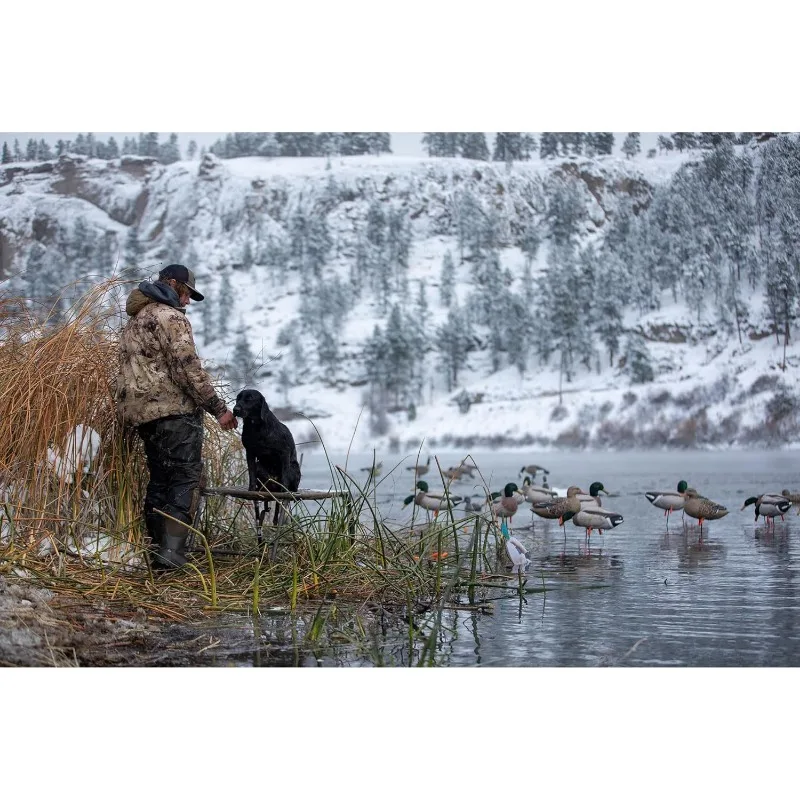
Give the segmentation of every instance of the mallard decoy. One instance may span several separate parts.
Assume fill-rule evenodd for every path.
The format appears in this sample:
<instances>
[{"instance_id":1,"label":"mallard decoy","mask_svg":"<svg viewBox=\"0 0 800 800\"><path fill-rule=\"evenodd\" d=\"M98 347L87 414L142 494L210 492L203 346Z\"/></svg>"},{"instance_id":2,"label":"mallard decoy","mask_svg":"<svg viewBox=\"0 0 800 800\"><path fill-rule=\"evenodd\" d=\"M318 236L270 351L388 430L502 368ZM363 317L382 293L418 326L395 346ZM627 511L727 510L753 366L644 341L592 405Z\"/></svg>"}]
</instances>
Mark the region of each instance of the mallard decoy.
<instances>
[{"instance_id":1,"label":"mallard decoy","mask_svg":"<svg viewBox=\"0 0 800 800\"><path fill-rule=\"evenodd\" d=\"M612 529L621 524L624 520L623 516L619 514L597 506L584 507L576 514L572 517L572 521L575 526L586 528L587 536L590 536L593 529L599 529L601 536L604 529Z\"/></svg>"},{"instance_id":2,"label":"mallard decoy","mask_svg":"<svg viewBox=\"0 0 800 800\"><path fill-rule=\"evenodd\" d=\"M581 502L578 497L582 492L580 488L576 486L571 486L567 491L567 496L555 498L549 501L534 503L532 506L534 513L546 519L557 519L562 529L565 523L581 510Z\"/></svg>"},{"instance_id":3,"label":"mallard decoy","mask_svg":"<svg viewBox=\"0 0 800 800\"><path fill-rule=\"evenodd\" d=\"M549 470L543 467L538 465L533 464L522 467L519 474L521 478L526 472L530 475L532 479L535 479L537 473L542 471L545 475L549 475Z\"/></svg>"},{"instance_id":4,"label":"mallard decoy","mask_svg":"<svg viewBox=\"0 0 800 800\"><path fill-rule=\"evenodd\" d=\"M493 499L491 508L494 516L510 522L512 517L517 513L520 505L524 502L524 498L519 492L518 485L512 482L505 485L502 493L498 497Z\"/></svg>"},{"instance_id":5,"label":"mallard decoy","mask_svg":"<svg viewBox=\"0 0 800 800\"><path fill-rule=\"evenodd\" d=\"M718 520L728 514L728 509L721 505L709 499L699 495L695 489L691 488L687 488L684 493L685 498L684 511L686 515L699 520L701 534L703 521L708 520Z\"/></svg>"},{"instance_id":6,"label":"mallard decoy","mask_svg":"<svg viewBox=\"0 0 800 800\"><path fill-rule=\"evenodd\" d=\"M480 498L477 500L473 500L473 496L464 497L464 504L463 506L464 510L470 513L475 513L480 512L486 503L486 498Z\"/></svg>"},{"instance_id":7,"label":"mallard decoy","mask_svg":"<svg viewBox=\"0 0 800 800\"><path fill-rule=\"evenodd\" d=\"M645 492L645 496L651 504L660 509L664 509L664 514L667 518L667 528L668 526L669 516L673 511L680 510L684 508L686 498L684 494L688 487L686 480L680 480L677 485L677 489L675 492L669 491L653 491Z\"/></svg>"},{"instance_id":8,"label":"mallard decoy","mask_svg":"<svg viewBox=\"0 0 800 800\"><path fill-rule=\"evenodd\" d=\"M452 508L459 504L463 498L459 496L446 494L445 496L435 495L429 494L429 487L427 481L421 480L416 483L417 493L411 495L404 499L403 504L404 507L413 502L416 505L428 511L433 511L435 519L440 511Z\"/></svg>"},{"instance_id":9,"label":"mallard decoy","mask_svg":"<svg viewBox=\"0 0 800 800\"><path fill-rule=\"evenodd\" d=\"M781 494L791 502L798 507L797 515L800 515L800 493L795 492L791 492L787 489L783 489Z\"/></svg>"},{"instance_id":10,"label":"mallard decoy","mask_svg":"<svg viewBox=\"0 0 800 800\"><path fill-rule=\"evenodd\" d=\"M602 502L598 492L608 493L604 488L602 482L594 482L590 485L589 494L579 494L578 497L581 502L581 508L585 508L594 506L598 507L602 507Z\"/></svg>"},{"instance_id":11,"label":"mallard decoy","mask_svg":"<svg viewBox=\"0 0 800 800\"><path fill-rule=\"evenodd\" d=\"M749 505L755 504L755 521L757 522L759 516L763 516L767 525L769 525L769 519L772 518L774 527L774 517L780 516L783 521L783 516L792 507L792 502L782 495L774 494L763 494L757 497L748 497L740 510L744 510Z\"/></svg>"},{"instance_id":12,"label":"mallard decoy","mask_svg":"<svg viewBox=\"0 0 800 800\"><path fill-rule=\"evenodd\" d=\"M367 472L369 478L373 478L378 477L381 473L383 465L382 461L378 462L378 463L368 467L361 468L360 472L361 471Z\"/></svg>"},{"instance_id":13,"label":"mallard decoy","mask_svg":"<svg viewBox=\"0 0 800 800\"><path fill-rule=\"evenodd\" d=\"M526 476L523 481L523 485L520 490L526 502L532 503L541 502L546 502L557 497L557 493L547 488L534 486L530 477Z\"/></svg>"},{"instance_id":14,"label":"mallard decoy","mask_svg":"<svg viewBox=\"0 0 800 800\"><path fill-rule=\"evenodd\" d=\"M427 460L425 464L420 464L418 463L412 466L407 466L406 469L409 470L413 470L416 478L420 478L424 475L428 473L430 466L431 456L428 456Z\"/></svg>"}]
</instances>

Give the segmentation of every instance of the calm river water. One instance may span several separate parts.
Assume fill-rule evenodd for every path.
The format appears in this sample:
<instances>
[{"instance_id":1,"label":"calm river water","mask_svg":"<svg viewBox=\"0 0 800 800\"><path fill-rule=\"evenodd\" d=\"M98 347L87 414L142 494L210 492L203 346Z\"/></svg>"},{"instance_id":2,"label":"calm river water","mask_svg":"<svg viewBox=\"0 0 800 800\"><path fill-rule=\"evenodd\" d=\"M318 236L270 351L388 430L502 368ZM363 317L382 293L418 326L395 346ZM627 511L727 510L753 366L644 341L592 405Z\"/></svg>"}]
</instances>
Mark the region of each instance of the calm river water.
<instances>
[{"instance_id":1,"label":"calm river water","mask_svg":"<svg viewBox=\"0 0 800 800\"><path fill-rule=\"evenodd\" d=\"M550 469L549 483L563 493L573 483L587 490L591 482L600 480L613 495L602 504L625 517L623 525L600 536L593 532L588 549L583 531L568 522L566 543L556 523L538 519L531 531L529 506L524 506L514 520L515 535L525 543L531 563L527 570L529 587L545 578L554 591L528 595L526 605L515 598L495 601L493 614L456 610L446 610L436 642L435 663L447 666L795 666L800 662L800 518L793 509L769 531L762 518L755 524L752 505L740 512L744 498L765 492L800 491L800 451L764 452L727 451L721 452L539 453L475 453L474 459L492 490L518 479L522 464L539 463ZM314 650L304 643L308 623L280 615L262 618L246 643L216 653L210 663L232 662L242 665L402 665L415 660L407 654L407 629L390 623L380 626L369 649L349 647L346 633ZM654 489L673 490L680 479L730 510L725 519L705 524L702 541L694 519L684 531L679 512L671 516L669 534L663 512L649 505L643 492ZM411 493L413 480L400 456L385 456L375 496L384 515L398 523L411 519L401 500ZM305 453L302 486L326 489L330 483L329 467L322 453ZM349 473L364 481L371 456L350 456ZM466 453L437 453L443 468L457 464ZM478 480L456 483L457 492L479 494ZM431 491L442 484L428 475ZM237 624L226 635L236 639ZM331 457L333 463L344 464L344 458Z\"/></svg>"}]
</instances>

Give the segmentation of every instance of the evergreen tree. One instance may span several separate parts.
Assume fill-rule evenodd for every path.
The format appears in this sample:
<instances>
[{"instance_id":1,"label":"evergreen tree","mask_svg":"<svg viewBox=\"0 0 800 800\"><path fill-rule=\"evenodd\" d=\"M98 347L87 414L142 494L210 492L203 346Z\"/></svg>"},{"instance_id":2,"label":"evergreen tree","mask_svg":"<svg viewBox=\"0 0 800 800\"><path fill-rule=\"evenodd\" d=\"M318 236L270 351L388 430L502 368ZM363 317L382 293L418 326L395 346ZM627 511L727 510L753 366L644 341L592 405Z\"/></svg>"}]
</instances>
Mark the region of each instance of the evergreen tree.
<instances>
[{"instance_id":1,"label":"evergreen tree","mask_svg":"<svg viewBox=\"0 0 800 800\"><path fill-rule=\"evenodd\" d=\"M637 133L628 133L622 145L622 151L629 159L641 152L640 135L637 131Z\"/></svg>"},{"instance_id":2,"label":"evergreen tree","mask_svg":"<svg viewBox=\"0 0 800 800\"><path fill-rule=\"evenodd\" d=\"M465 159L489 161L489 152L487 143L485 133L463 133L462 148L461 153Z\"/></svg>"},{"instance_id":3,"label":"evergreen tree","mask_svg":"<svg viewBox=\"0 0 800 800\"><path fill-rule=\"evenodd\" d=\"M108 141L105 147L105 153L104 157L108 160L117 159L120 155L119 147L115 138L112 135L108 140Z\"/></svg>"},{"instance_id":4,"label":"evergreen tree","mask_svg":"<svg viewBox=\"0 0 800 800\"><path fill-rule=\"evenodd\" d=\"M26 148L26 161L37 161L37 144L34 138L30 138L27 143Z\"/></svg>"},{"instance_id":5,"label":"evergreen tree","mask_svg":"<svg viewBox=\"0 0 800 800\"><path fill-rule=\"evenodd\" d=\"M671 152L674 148L673 141L669 138L663 135L659 135L657 139L657 144L659 152Z\"/></svg>"},{"instance_id":6,"label":"evergreen tree","mask_svg":"<svg viewBox=\"0 0 800 800\"><path fill-rule=\"evenodd\" d=\"M23 160L22 152L21 151L19 141L18 139L14 139L13 148L13 159L15 162L19 162Z\"/></svg>"},{"instance_id":7,"label":"evergreen tree","mask_svg":"<svg viewBox=\"0 0 800 800\"><path fill-rule=\"evenodd\" d=\"M558 156L558 140L555 133L542 133L540 137L539 154L541 159L556 157Z\"/></svg>"},{"instance_id":8,"label":"evergreen tree","mask_svg":"<svg viewBox=\"0 0 800 800\"><path fill-rule=\"evenodd\" d=\"M614 134L610 132L595 133L595 147L598 155L612 155L615 142Z\"/></svg>"},{"instance_id":9,"label":"evergreen tree","mask_svg":"<svg viewBox=\"0 0 800 800\"><path fill-rule=\"evenodd\" d=\"M247 385L252 383L260 366L257 361L254 355L247 337L247 333L243 321L240 319L232 356L232 361L234 366L235 376L241 385Z\"/></svg>"},{"instance_id":10,"label":"evergreen tree","mask_svg":"<svg viewBox=\"0 0 800 800\"><path fill-rule=\"evenodd\" d=\"M50 160L53 158L53 154L52 150L49 145L44 139L40 139L38 148L38 152L37 159L44 161Z\"/></svg>"},{"instance_id":11,"label":"evergreen tree","mask_svg":"<svg viewBox=\"0 0 800 800\"><path fill-rule=\"evenodd\" d=\"M672 140L675 148L680 152L696 147L696 141L695 134L690 132L684 132L680 133L672 133Z\"/></svg>"},{"instance_id":12,"label":"evergreen tree","mask_svg":"<svg viewBox=\"0 0 800 800\"><path fill-rule=\"evenodd\" d=\"M158 156L161 163L166 164L174 163L180 160L181 156L178 141L178 137L176 133L171 133L167 142L160 144L158 150Z\"/></svg>"},{"instance_id":13,"label":"evergreen tree","mask_svg":"<svg viewBox=\"0 0 800 800\"><path fill-rule=\"evenodd\" d=\"M554 174L546 185L547 199L547 208L545 214L551 240L557 246L563 246L576 239L585 220L587 212L585 203L577 183L574 179L567 179Z\"/></svg>"},{"instance_id":14,"label":"evergreen tree","mask_svg":"<svg viewBox=\"0 0 800 800\"><path fill-rule=\"evenodd\" d=\"M421 279L418 283L418 292L416 306L416 315L417 319L424 322L428 318L429 307L427 299L425 282Z\"/></svg>"},{"instance_id":15,"label":"evergreen tree","mask_svg":"<svg viewBox=\"0 0 800 800\"><path fill-rule=\"evenodd\" d=\"M130 226L126 238L124 255L126 264L132 267L138 267L144 255L144 249L140 242L138 226L134 224Z\"/></svg>"},{"instance_id":16,"label":"evergreen tree","mask_svg":"<svg viewBox=\"0 0 800 800\"><path fill-rule=\"evenodd\" d=\"M196 305L196 311L199 317L201 325L203 341L204 346L211 345L217 338L217 333L214 315L215 307L212 302L204 301Z\"/></svg>"},{"instance_id":17,"label":"evergreen tree","mask_svg":"<svg viewBox=\"0 0 800 800\"><path fill-rule=\"evenodd\" d=\"M12 156L8 146L7 142L3 142L2 155L0 158L0 163L5 164L12 162Z\"/></svg>"},{"instance_id":18,"label":"evergreen tree","mask_svg":"<svg viewBox=\"0 0 800 800\"><path fill-rule=\"evenodd\" d=\"M539 247L541 243L538 227L533 219L529 218L526 222L522 232L519 246L525 256L525 264L530 267L538 252Z\"/></svg>"},{"instance_id":19,"label":"evergreen tree","mask_svg":"<svg viewBox=\"0 0 800 800\"><path fill-rule=\"evenodd\" d=\"M219 339L227 339L229 332L230 321L235 302L232 289L231 278L229 270L225 269L222 274L218 297L218 311L217 328Z\"/></svg>"},{"instance_id":20,"label":"evergreen tree","mask_svg":"<svg viewBox=\"0 0 800 800\"><path fill-rule=\"evenodd\" d=\"M306 261L309 272L315 279L321 279L323 270L333 243L329 233L326 216L322 213L316 213L311 216L306 227L307 232L306 251Z\"/></svg>"},{"instance_id":21,"label":"evergreen tree","mask_svg":"<svg viewBox=\"0 0 800 800\"><path fill-rule=\"evenodd\" d=\"M441 303L447 308L450 308L454 299L455 291L455 267L451 252L447 249L443 259L439 284L439 295Z\"/></svg>"},{"instance_id":22,"label":"evergreen tree","mask_svg":"<svg viewBox=\"0 0 800 800\"><path fill-rule=\"evenodd\" d=\"M624 373L628 375L632 384L642 384L652 382L655 376L648 347L643 337L639 334L631 333L627 338L624 356L625 362Z\"/></svg>"},{"instance_id":23,"label":"evergreen tree","mask_svg":"<svg viewBox=\"0 0 800 800\"><path fill-rule=\"evenodd\" d=\"M445 153L445 146L444 138L447 134L440 132L429 132L423 134L421 142L429 157L442 157Z\"/></svg>"},{"instance_id":24,"label":"evergreen tree","mask_svg":"<svg viewBox=\"0 0 800 800\"><path fill-rule=\"evenodd\" d=\"M436 329L435 346L439 353L447 381L447 390L452 391L458 384L458 375L466 359L470 342L470 338L467 318L459 307L457 302L453 302L449 309L445 323Z\"/></svg>"},{"instance_id":25,"label":"evergreen tree","mask_svg":"<svg viewBox=\"0 0 800 800\"><path fill-rule=\"evenodd\" d=\"M198 148L197 143L194 139L191 139L188 144L187 149L187 155L189 160L194 160Z\"/></svg>"}]
</instances>

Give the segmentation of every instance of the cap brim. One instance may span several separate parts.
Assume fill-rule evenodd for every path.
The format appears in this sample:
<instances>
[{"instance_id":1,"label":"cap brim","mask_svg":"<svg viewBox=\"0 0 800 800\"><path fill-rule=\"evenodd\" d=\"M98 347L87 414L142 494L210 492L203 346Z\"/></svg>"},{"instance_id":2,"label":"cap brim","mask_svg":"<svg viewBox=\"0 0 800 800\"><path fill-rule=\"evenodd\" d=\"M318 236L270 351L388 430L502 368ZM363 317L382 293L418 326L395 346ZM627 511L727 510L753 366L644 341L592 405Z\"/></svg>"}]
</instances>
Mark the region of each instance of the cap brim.
<instances>
[{"instance_id":1,"label":"cap brim","mask_svg":"<svg viewBox=\"0 0 800 800\"><path fill-rule=\"evenodd\" d=\"M204 295L198 292L190 287L188 287L191 298L196 301L200 301L204 300Z\"/></svg>"}]
</instances>

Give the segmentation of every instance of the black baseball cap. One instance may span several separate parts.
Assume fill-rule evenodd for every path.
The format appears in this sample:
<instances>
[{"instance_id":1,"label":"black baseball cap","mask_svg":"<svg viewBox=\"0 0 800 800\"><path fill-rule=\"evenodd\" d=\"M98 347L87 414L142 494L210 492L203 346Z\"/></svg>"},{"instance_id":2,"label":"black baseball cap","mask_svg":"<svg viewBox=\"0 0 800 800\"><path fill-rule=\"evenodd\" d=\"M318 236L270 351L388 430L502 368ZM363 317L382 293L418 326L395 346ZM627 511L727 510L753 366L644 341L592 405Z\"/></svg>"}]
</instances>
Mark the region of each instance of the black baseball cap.
<instances>
[{"instance_id":1,"label":"black baseball cap","mask_svg":"<svg viewBox=\"0 0 800 800\"><path fill-rule=\"evenodd\" d=\"M170 279L174 279L184 284L188 287L191 298L196 301L200 301L204 300L204 295L195 290L195 277L193 271L181 264L171 264L160 271L159 278L163 280Z\"/></svg>"}]
</instances>

